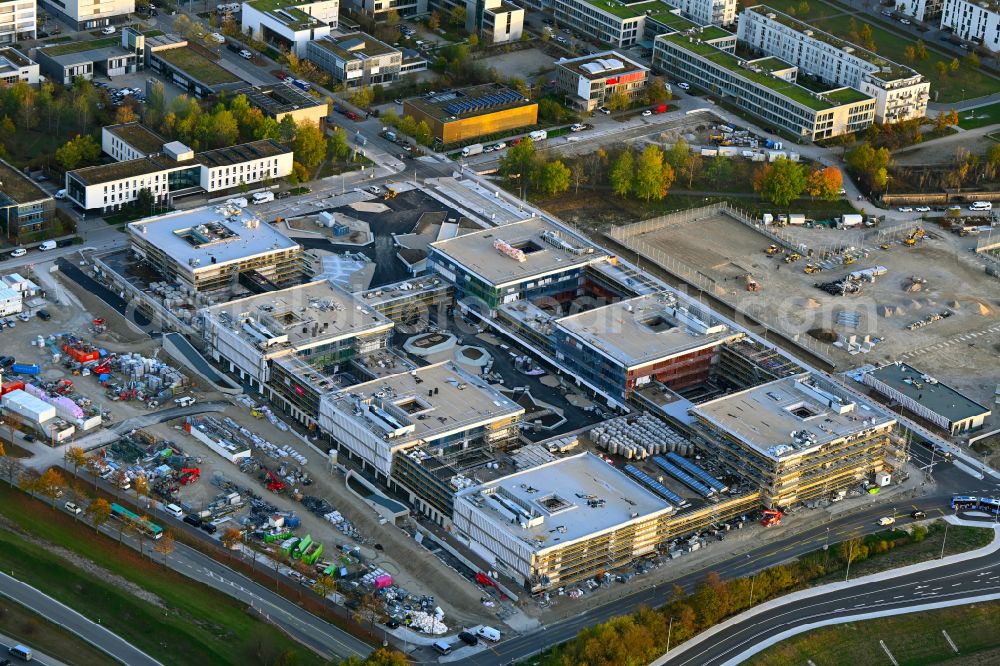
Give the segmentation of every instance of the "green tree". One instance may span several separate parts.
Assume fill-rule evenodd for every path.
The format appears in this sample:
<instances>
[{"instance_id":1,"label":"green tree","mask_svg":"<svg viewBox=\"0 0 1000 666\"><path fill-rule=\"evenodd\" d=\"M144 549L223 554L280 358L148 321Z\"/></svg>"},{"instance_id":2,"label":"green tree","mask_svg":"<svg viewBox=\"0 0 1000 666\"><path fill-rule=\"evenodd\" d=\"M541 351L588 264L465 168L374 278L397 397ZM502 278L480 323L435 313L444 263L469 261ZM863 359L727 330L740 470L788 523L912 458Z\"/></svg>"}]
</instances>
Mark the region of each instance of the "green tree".
<instances>
[{"instance_id":1,"label":"green tree","mask_svg":"<svg viewBox=\"0 0 1000 666\"><path fill-rule=\"evenodd\" d=\"M367 86L363 86L352 91L350 98L351 103L363 109L369 109L374 99L374 94L371 88Z\"/></svg>"},{"instance_id":2,"label":"green tree","mask_svg":"<svg viewBox=\"0 0 1000 666\"><path fill-rule=\"evenodd\" d=\"M351 153L351 148L349 144L346 131L341 127L336 127L328 139L330 153L333 158L339 161L343 161L347 160Z\"/></svg>"},{"instance_id":3,"label":"green tree","mask_svg":"<svg viewBox=\"0 0 1000 666\"><path fill-rule=\"evenodd\" d=\"M525 138L518 144L509 148L499 162L499 173L509 182L517 181L522 187L533 180L537 157L533 140L529 138Z\"/></svg>"},{"instance_id":4,"label":"green tree","mask_svg":"<svg viewBox=\"0 0 1000 666\"><path fill-rule=\"evenodd\" d=\"M733 174L733 168L731 160L727 157L716 157L709 160L705 172L705 176L710 182L719 183L725 183L731 179Z\"/></svg>"},{"instance_id":5,"label":"green tree","mask_svg":"<svg viewBox=\"0 0 1000 666\"><path fill-rule=\"evenodd\" d=\"M78 135L56 150L55 159L67 170L72 170L84 165L96 162L101 152L101 148L91 135Z\"/></svg>"},{"instance_id":6,"label":"green tree","mask_svg":"<svg viewBox=\"0 0 1000 666\"><path fill-rule=\"evenodd\" d=\"M966 66L971 69L976 69L980 68L981 64L980 60L978 56L975 52L970 52L963 60Z\"/></svg>"},{"instance_id":7,"label":"green tree","mask_svg":"<svg viewBox=\"0 0 1000 666\"><path fill-rule=\"evenodd\" d=\"M561 122L565 113L564 109L560 103L550 98L545 97L539 100L538 107L538 114L540 122L544 124L555 124Z\"/></svg>"},{"instance_id":8,"label":"green tree","mask_svg":"<svg viewBox=\"0 0 1000 666\"><path fill-rule=\"evenodd\" d=\"M891 158L889 150L884 147L876 149L865 141L845 153L845 163L849 172L859 177L870 192L883 189L888 181L888 169Z\"/></svg>"},{"instance_id":9,"label":"green tree","mask_svg":"<svg viewBox=\"0 0 1000 666\"><path fill-rule=\"evenodd\" d=\"M632 191L637 197L646 201L663 199L674 179L674 171L670 164L665 162L663 151L654 145L648 145L639 156L636 162Z\"/></svg>"},{"instance_id":10,"label":"green tree","mask_svg":"<svg viewBox=\"0 0 1000 666\"><path fill-rule=\"evenodd\" d=\"M613 111L623 110L629 107L630 99L628 95L623 91L619 89L616 89L608 100L606 104L609 109Z\"/></svg>"},{"instance_id":11,"label":"green tree","mask_svg":"<svg viewBox=\"0 0 1000 666\"><path fill-rule=\"evenodd\" d=\"M469 35L467 42L472 49L478 48L480 41L478 35L473 33L473 34Z\"/></svg>"},{"instance_id":12,"label":"green tree","mask_svg":"<svg viewBox=\"0 0 1000 666\"><path fill-rule=\"evenodd\" d=\"M284 143L288 144L292 143L295 137L298 127L291 115L287 115L278 123L278 140Z\"/></svg>"},{"instance_id":13,"label":"green tree","mask_svg":"<svg viewBox=\"0 0 1000 666\"><path fill-rule=\"evenodd\" d=\"M449 15L449 23L453 28L460 29L464 29L466 24L466 16L467 16L465 7L461 5L456 5L451 11Z\"/></svg>"},{"instance_id":14,"label":"green tree","mask_svg":"<svg viewBox=\"0 0 1000 666\"><path fill-rule=\"evenodd\" d=\"M413 136L416 141L422 145L429 146L433 143L433 134L428 124L425 120L421 120L414 129Z\"/></svg>"},{"instance_id":15,"label":"green tree","mask_svg":"<svg viewBox=\"0 0 1000 666\"><path fill-rule=\"evenodd\" d=\"M915 50L917 59L922 60L928 59L929 55L927 51L925 43L921 40L918 39L915 46Z\"/></svg>"},{"instance_id":16,"label":"green tree","mask_svg":"<svg viewBox=\"0 0 1000 666\"><path fill-rule=\"evenodd\" d=\"M146 215L151 215L153 211L153 206L155 202L154 196L149 188L143 187L137 193L136 199L133 205L136 211L138 211Z\"/></svg>"},{"instance_id":17,"label":"green tree","mask_svg":"<svg viewBox=\"0 0 1000 666\"><path fill-rule=\"evenodd\" d=\"M569 189L571 172L559 159L546 164L539 169L538 184L538 188L545 194L550 196L562 193Z\"/></svg>"},{"instance_id":18,"label":"green tree","mask_svg":"<svg viewBox=\"0 0 1000 666\"><path fill-rule=\"evenodd\" d=\"M440 26L441 19L438 10L433 10L427 20L427 27L431 30L437 30Z\"/></svg>"},{"instance_id":19,"label":"green tree","mask_svg":"<svg viewBox=\"0 0 1000 666\"><path fill-rule=\"evenodd\" d=\"M239 127L236 119L234 115L231 111L223 109L219 109L210 116L208 123L208 142L213 147L221 147L235 145L239 140Z\"/></svg>"},{"instance_id":20,"label":"green tree","mask_svg":"<svg viewBox=\"0 0 1000 666\"><path fill-rule=\"evenodd\" d=\"M650 82L646 90L646 98L651 105L661 104L670 100L671 96L662 77L654 77Z\"/></svg>"},{"instance_id":21,"label":"green tree","mask_svg":"<svg viewBox=\"0 0 1000 666\"><path fill-rule=\"evenodd\" d=\"M634 160L631 152L625 149L613 163L609 176L612 189L618 196L623 197L627 196L632 190L632 186L634 177Z\"/></svg>"},{"instance_id":22,"label":"green tree","mask_svg":"<svg viewBox=\"0 0 1000 666\"><path fill-rule=\"evenodd\" d=\"M755 175L754 180L754 189L776 206L785 207L797 198L805 191L807 182L806 170L804 165L783 158L779 158L770 164L761 167Z\"/></svg>"},{"instance_id":23,"label":"green tree","mask_svg":"<svg viewBox=\"0 0 1000 666\"><path fill-rule=\"evenodd\" d=\"M327 139L316 125L307 122L297 124L295 136L292 142L292 148L295 161L311 171L317 167L327 154Z\"/></svg>"}]
</instances>

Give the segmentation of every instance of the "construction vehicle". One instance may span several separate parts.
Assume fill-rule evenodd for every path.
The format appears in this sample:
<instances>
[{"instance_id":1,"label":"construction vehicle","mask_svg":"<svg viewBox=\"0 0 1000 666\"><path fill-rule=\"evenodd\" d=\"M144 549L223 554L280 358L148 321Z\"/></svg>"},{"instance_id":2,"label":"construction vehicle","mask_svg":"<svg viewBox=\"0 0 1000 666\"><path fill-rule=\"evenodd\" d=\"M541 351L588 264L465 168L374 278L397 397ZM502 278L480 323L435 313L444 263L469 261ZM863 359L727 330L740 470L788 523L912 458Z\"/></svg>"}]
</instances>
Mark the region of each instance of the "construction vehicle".
<instances>
[{"instance_id":1,"label":"construction vehicle","mask_svg":"<svg viewBox=\"0 0 1000 666\"><path fill-rule=\"evenodd\" d=\"M763 527L768 527L776 526L780 524L783 514L781 511L774 509L768 509L763 512L763 517L760 522Z\"/></svg>"},{"instance_id":2,"label":"construction vehicle","mask_svg":"<svg viewBox=\"0 0 1000 666\"><path fill-rule=\"evenodd\" d=\"M760 291L760 286L759 284L752 275L748 273L744 276L746 283L746 290L752 292L756 292Z\"/></svg>"},{"instance_id":3,"label":"construction vehicle","mask_svg":"<svg viewBox=\"0 0 1000 666\"><path fill-rule=\"evenodd\" d=\"M384 200L388 200L393 199L397 197L397 192L391 187L387 187L386 191L383 198Z\"/></svg>"},{"instance_id":4,"label":"construction vehicle","mask_svg":"<svg viewBox=\"0 0 1000 666\"><path fill-rule=\"evenodd\" d=\"M765 251L767 255L773 255L778 253L779 252L779 248L776 244L771 244Z\"/></svg>"},{"instance_id":5,"label":"construction vehicle","mask_svg":"<svg viewBox=\"0 0 1000 666\"><path fill-rule=\"evenodd\" d=\"M179 483L184 486L192 484L200 478L200 470L197 468L184 468L180 470L178 478Z\"/></svg>"},{"instance_id":6,"label":"construction vehicle","mask_svg":"<svg viewBox=\"0 0 1000 666\"><path fill-rule=\"evenodd\" d=\"M809 274L816 273L821 269L818 265L809 263L805 266L803 270L804 273Z\"/></svg>"},{"instance_id":7,"label":"construction vehicle","mask_svg":"<svg viewBox=\"0 0 1000 666\"><path fill-rule=\"evenodd\" d=\"M102 333L106 331L107 327L106 320L103 318L96 318L92 320L92 329L93 333Z\"/></svg>"},{"instance_id":8,"label":"construction vehicle","mask_svg":"<svg viewBox=\"0 0 1000 666\"><path fill-rule=\"evenodd\" d=\"M284 482L273 472L269 469L265 468L266 487L270 491L276 493L280 493L284 491L286 487Z\"/></svg>"},{"instance_id":9,"label":"construction vehicle","mask_svg":"<svg viewBox=\"0 0 1000 666\"><path fill-rule=\"evenodd\" d=\"M802 255L797 252L793 252L785 257L785 263L792 263L801 259L802 259Z\"/></svg>"},{"instance_id":10,"label":"construction vehicle","mask_svg":"<svg viewBox=\"0 0 1000 666\"><path fill-rule=\"evenodd\" d=\"M890 243L883 243L878 247L883 250L889 250L891 247Z\"/></svg>"},{"instance_id":11,"label":"construction vehicle","mask_svg":"<svg viewBox=\"0 0 1000 666\"><path fill-rule=\"evenodd\" d=\"M915 245L918 241L922 240L925 234L923 228L918 227L904 240L904 244L911 247Z\"/></svg>"},{"instance_id":12,"label":"construction vehicle","mask_svg":"<svg viewBox=\"0 0 1000 666\"><path fill-rule=\"evenodd\" d=\"M856 260L854 256L848 255L844 258L843 262L845 265L849 265L855 263Z\"/></svg>"}]
</instances>

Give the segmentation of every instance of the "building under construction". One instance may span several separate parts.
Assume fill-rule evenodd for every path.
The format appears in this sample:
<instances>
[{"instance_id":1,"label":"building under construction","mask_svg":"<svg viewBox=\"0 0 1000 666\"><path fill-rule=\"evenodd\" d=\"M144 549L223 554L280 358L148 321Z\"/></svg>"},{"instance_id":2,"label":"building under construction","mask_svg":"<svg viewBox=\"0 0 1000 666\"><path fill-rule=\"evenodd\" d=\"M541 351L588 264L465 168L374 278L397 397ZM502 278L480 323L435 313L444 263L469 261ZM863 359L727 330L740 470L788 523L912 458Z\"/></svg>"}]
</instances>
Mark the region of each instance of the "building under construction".
<instances>
[{"instance_id":1,"label":"building under construction","mask_svg":"<svg viewBox=\"0 0 1000 666\"><path fill-rule=\"evenodd\" d=\"M690 410L698 422L700 433L714 451L722 465L749 479L759 487L763 505L770 507L780 507L828 497L841 490L893 468L890 436L896 421L875 403L864 401L833 381L815 373L779 379L697 405Z\"/></svg>"}]
</instances>

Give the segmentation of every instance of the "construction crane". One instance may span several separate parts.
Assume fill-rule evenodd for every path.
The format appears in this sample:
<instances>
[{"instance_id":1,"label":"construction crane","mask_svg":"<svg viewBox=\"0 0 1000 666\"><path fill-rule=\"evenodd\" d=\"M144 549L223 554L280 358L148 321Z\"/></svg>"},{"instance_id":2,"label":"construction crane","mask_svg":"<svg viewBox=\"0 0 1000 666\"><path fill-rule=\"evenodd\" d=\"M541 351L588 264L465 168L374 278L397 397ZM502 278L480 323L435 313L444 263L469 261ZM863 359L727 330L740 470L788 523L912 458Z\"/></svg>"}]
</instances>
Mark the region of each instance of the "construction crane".
<instances>
[{"instance_id":1,"label":"construction crane","mask_svg":"<svg viewBox=\"0 0 1000 666\"><path fill-rule=\"evenodd\" d=\"M760 291L760 286L759 284L752 275L748 273L744 277L746 284L746 290L752 292L756 292Z\"/></svg>"},{"instance_id":2,"label":"construction crane","mask_svg":"<svg viewBox=\"0 0 1000 666\"><path fill-rule=\"evenodd\" d=\"M779 525L783 515L781 511L774 509L768 509L763 512L763 517L760 523L765 527L770 527Z\"/></svg>"},{"instance_id":3,"label":"construction crane","mask_svg":"<svg viewBox=\"0 0 1000 666\"><path fill-rule=\"evenodd\" d=\"M917 227L910 235L910 236L903 241L906 246L913 246L919 241L923 239L925 233L922 227Z\"/></svg>"}]
</instances>

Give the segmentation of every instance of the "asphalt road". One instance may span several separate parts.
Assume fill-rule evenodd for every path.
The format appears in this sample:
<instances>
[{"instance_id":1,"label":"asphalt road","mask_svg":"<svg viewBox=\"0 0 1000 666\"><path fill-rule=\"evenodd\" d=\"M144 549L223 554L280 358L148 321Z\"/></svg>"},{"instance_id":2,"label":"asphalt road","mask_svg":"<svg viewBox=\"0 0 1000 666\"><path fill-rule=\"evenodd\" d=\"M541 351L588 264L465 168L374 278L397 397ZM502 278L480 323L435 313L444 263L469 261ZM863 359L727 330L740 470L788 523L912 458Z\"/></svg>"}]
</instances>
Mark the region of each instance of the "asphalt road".
<instances>
[{"instance_id":1,"label":"asphalt road","mask_svg":"<svg viewBox=\"0 0 1000 666\"><path fill-rule=\"evenodd\" d=\"M27 645L23 642L19 642L8 636L0 635L0 659L7 658L10 648L16 645L21 644L32 649L32 663L44 666L66 666L64 662L58 660L47 655L42 654L35 650L31 645Z\"/></svg>"},{"instance_id":2,"label":"asphalt road","mask_svg":"<svg viewBox=\"0 0 1000 666\"><path fill-rule=\"evenodd\" d=\"M744 659L747 650L792 628L830 619L978 597L1000 593L1000 553L994 552L983 556L910 574L867 583L863 586L853 587L808 596L759 613L673 655L662 663L672 666L708 666L738 663Z\"/></svg>"},{"instance_id":3,"label":"asphalt road","mask_svg":"<svg viewBox=\"0 0 1000 666\"><path fill-rule=\"evenodd\" d=\"M0 593L11 598L41 616L75 634L79 635L96 647L120 662L132 666L162 666L161 662L148 655L101 625L90 620L71 608L46 595L35 588L0 572Z\"/></svg>"}]
</instances>

